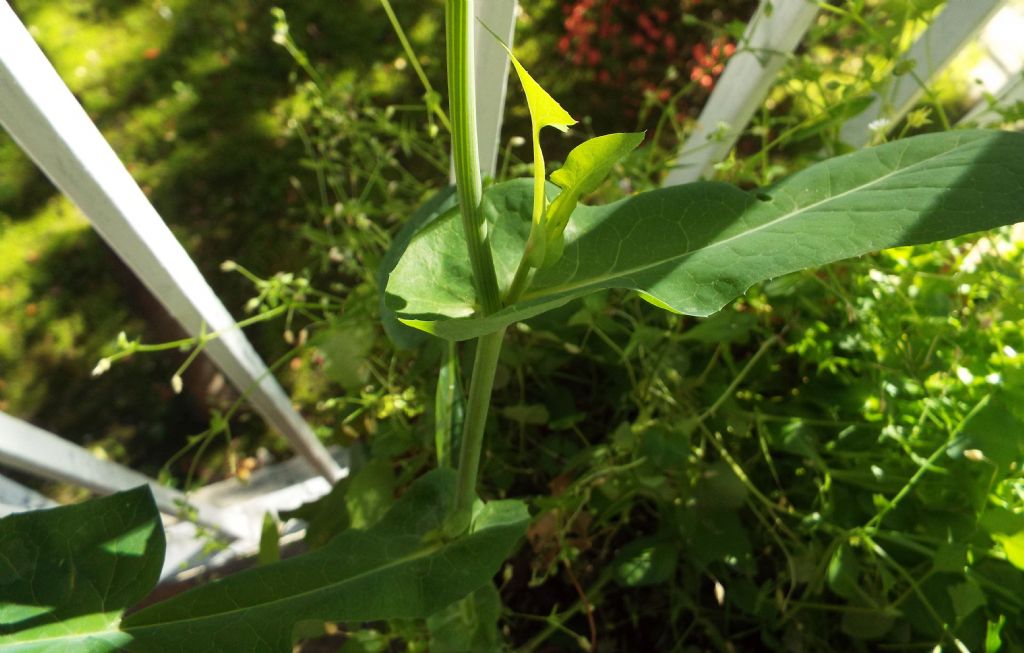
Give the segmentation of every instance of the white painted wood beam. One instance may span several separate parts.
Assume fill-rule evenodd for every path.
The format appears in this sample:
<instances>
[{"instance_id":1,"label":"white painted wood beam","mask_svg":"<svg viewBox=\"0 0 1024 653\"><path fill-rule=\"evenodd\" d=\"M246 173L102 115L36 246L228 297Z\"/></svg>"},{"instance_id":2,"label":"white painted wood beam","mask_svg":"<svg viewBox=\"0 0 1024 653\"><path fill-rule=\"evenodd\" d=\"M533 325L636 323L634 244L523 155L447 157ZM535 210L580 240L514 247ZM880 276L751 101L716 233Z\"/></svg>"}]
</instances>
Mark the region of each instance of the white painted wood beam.
<instances>
[{"instance_id":1,"label":"white painted wood beam","mask_svg":"<svg viewBox=\"0 0 1024 653\"><path fill-rule=\"evenodd\" d=\"M1001 117L996 108L1007 108L1019 102L1024 102L1024 71L1019 71L1016 75L1010 78L1002 89L995 95L993 104L983 100L973 107L957 124L973 123L981 126L1000 121Z\"/></svg>"},{"instance_id":2,"label":"white painted wood beam","mask_svg":"<svg viewBox=\"0 0 1024 653\"><path fill-rule=\"evenodd\" d=\"M517 0L477 0L475 6L476 16L478 20L475 31L477 119L479 142L479 158L482 174L493 177L496 173L498 156L501 148L501 132L509 75L510 61L506 52L483 25L488 27L511 47L513 47L517 9Z\"/></svg>"},{"instance_id":3,"label":"white painted wood beam","mask_svg":"<svg viewBox=\"0 0 1024 653\"><path fill-rule=\"evenodd\" d=\"M63 482L82 487L101 495L127 490L142 485L148 485L161 512L172 516L182 514L182 506L194 508L197 522L237 538L247 537L250 531L245 515L232 513L201 502L189 501L184 493L159 484L155 480L121 465L98 458L82 447L24 421L0 412L0 464L50 480Z\"/></svg>"},{"instance_id":4,"label":"white painted wood beam","mask_svg":"<svg viewBox=\"0 0 1024 653\"><path fill-rule=\"evenodd\" d=\"M333 481L344 474L306 423L294 410L289 399L242 332L234 327L234 320L74 96L61 79L8 4L0 2L0 123L63 193L79 207L98 232L187 331L196 337L205 325L208 332L224 332L221 337L208 343L206 351L237 389L246 394L252 407L328 480Z\"/></svg>"},{"instance_id":5,"label":"white painted wood beam","mask_svg":"<svg viewBox=\"0 0 1024 653\"><path fill-rule=\"evenodd\" d=\"M1004 0L948 0L945 7L928 28L900 60L913 62L912 71L904 75L890 77L885 87L878 92L867 109L847 122L840 130L840 139L850 145L858 148L869 144L874 133L870 126L878 120L888 121L888 126L892 127L911 110L923 93L922 83L926 84L947 66L961 49L974 38L1002 4Z\"/></svg>"},{"instance_id":6,"label":"white painted wood beam","mask_svg":"<svg viewBox=\"0 0 1024 653\"><path fill-rule=\"evenodd\" d=\"M58 504L45 496L4 476L0 475L0 518L14 513L53 507Z\"/></svg>"},{"instance_id":7,"label":"white painted wood beam","mask_svg":"<svg viewBox=\"0 0 1024 653\"><path fill-rule=\"evenodd\" d=\"M812 0L763 0L748 25L743 40L737 44L737 51L730 59L697 120L696 126L681 148L677 158L664 182L665 187L696 181L707 175L712 166L726 157L767 95L784 63L799 44L818 12L817 3Z\"/></svg>"}]
</instances>

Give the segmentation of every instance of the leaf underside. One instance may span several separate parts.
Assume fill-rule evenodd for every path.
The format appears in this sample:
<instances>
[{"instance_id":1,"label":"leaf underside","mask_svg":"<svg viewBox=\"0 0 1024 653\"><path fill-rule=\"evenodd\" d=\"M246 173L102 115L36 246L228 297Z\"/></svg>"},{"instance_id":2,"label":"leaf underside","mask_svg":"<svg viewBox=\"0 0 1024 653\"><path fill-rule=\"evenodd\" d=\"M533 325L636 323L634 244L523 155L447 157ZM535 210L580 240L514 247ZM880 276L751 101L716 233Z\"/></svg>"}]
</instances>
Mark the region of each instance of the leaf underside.
<instances>
[{"instance_id":1,"label":"leaf underside","mask_svg":"<svg viewBox=\"0 0 1024 653\"><path fill-rule=\"evenodd\" d=\"M145 597L157 583L164 558L165 542L159 513L146 486L80 504L12 515L0 520L0 652L73 652L100 653L118 650L129 638L117 628L124 610Z\"/></svg>"},{"instance_id":2,"label":"leaf underside","mask_svg":"<svg viewBox=\"0 0 1024 653\"><path fill-rule=\"evenodd\" d=\"M495 501L482 506L475 516L469 534L452 541L441 541L437 536L450 509L456 481L455 471L440 468L417 480L378 522L366 530L348 529L314 552L226 577L121 618L124 610L144 597L156 584L163 560L164 541L158 513L147 488L68 507L17 515L0 521L0 651L26 653L77 651L104 653L121 650L142 653L291 652L295 625L301 621L357 621L426 618L487 584L525 530L530 515L519 501Z\"/></svg>"},{"instance_id":3,"label":"leaf underside","mask_svg":"<svg viewBox=\"0 0 1024 653\"><path fill-rule=\"evenodd\" d=\"M439 532L450 507L456 479L453 470L437 469L415 482L380 521L366 530L347 530L317 551L205 585L129 616L122 627L132 638L129 650L149 653L242 651L284 653L292 650L293 627L302 620L347 621L425 618L488 583L517 540L524 534L529 515L523 503L515 501L497 501L486 504L475 517L471 533L448 543L430 541L431 534Z\"/></svg>"},{"instance_id":4,"label":"leaf underside","mask_svg":"<svg viewBox=\"0 0 1024 653\"><path fill-rule=\"evenodd\" d=\"M926 243L1014 223L1024 217L1024 134L971 130L917 136L821 162L766 189L748 193L725 183L703 182L654 190L604 206L576 208L565 232L565 254L557 264L540 272L518 302L486 317L479 314L457 211L448 210L415 236L389 278L384 304L402 321L447 339L463 341L558 307L575 298L606 288L629 288L670 310L697 316L713 314L757 282L800 270L890 247ZM489 223L497 276L503 291L510 283L529 232L532 191L529 181L518 180L494 186L485 193L483 211ZM558 194L549 184L548 195Z\"/></svg>"}]
</instances>

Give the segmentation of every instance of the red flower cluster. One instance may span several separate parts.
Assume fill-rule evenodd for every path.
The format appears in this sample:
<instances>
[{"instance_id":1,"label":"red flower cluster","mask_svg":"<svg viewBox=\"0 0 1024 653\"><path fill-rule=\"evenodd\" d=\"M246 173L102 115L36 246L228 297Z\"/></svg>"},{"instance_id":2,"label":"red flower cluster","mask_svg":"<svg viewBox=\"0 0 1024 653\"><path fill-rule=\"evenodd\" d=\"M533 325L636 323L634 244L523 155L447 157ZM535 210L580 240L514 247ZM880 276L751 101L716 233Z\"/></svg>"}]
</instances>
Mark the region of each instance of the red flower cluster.
<instances>
[{"instance_id":1,"label":"red flower cluster","mask_svg":"<svg viewBox=\"0 0 1024 653\"><path fill-rule=\"evenodd\" d=\"M588 70L599 84L616 89L626 98L638 98L646 94L653 95L663 102L667 101L675 90L666 75L670 66L683 67L685 54L683 13L696 6L699 0L680 0L676 2L653 2L649 0L567 0L563 5L565 34L558 40L558 49L574 65ZM735 46L720 39L710 45L698 44L692 47L691 78L705 88L711 88L723 68L725 59L734 52Z\"/></svg>"},{"instance_id":2,"label":"red flower cluster","mask_svg":"<svg viewBox=\"0 0 1024 653\"><path fill-rule=\"evenodd\" d=\"M695 63L691 69L691 80L699 82L702 87L709 89L713 87L715 79L723 72L725 60L735 53L735 45L728 42L725 37L719 37L711 44L710 53L705 43L697 43L691 50Z\"/></svg>"},{"instance_id":3,"label":"red flower cluster","mask_svg":"<svg viewBox=\"0 0 1024 653\"><path fill-rule=\"evenodd\" d=\"M558 41L558 49L575 65L594 69L597 82L622 88L633 78L642 76L660 64L662 68L674 59L678 51L677 37L671 29L680 24L681 8L645 8L646 2L639 0L573 0L563 5L565 34Z\"/></svg>"}]
</instances>

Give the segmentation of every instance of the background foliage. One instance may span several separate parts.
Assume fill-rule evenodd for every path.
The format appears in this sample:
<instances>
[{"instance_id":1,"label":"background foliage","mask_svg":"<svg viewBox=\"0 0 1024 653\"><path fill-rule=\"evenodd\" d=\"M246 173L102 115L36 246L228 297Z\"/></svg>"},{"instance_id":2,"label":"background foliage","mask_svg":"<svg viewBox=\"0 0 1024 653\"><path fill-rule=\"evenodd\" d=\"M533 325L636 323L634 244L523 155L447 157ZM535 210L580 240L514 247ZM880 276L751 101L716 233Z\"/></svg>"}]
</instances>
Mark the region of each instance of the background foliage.
<instances>
[{"instance_id":1,"label":"background foliage","mask_svg":"<svg viewBox=\"0 0 1024 653\"><path fill-rule=\"evenodd\" d=\"M344 650L462 650L503 640L522 650L927 650L1014 651L1024 648L1024 488L1022 251L1020 233L1007 232L931 246L901 249L764 283L718 314L702 321L659 312L629 293L605 292L513 328L502 356L482 475L486 497L528 497L534 517L527 540L496 580L503 608L487 592L473 599L478 623L493 624L469 644L452 635L463 612L421 622L330 625L332 647ZM446 350L434 341L396 352L379 325L376 269L393 235L422 201L445 184L447 137L378 1L281 3L287 22L262 0L197 3L190 0L16 0L16 9L235 315L276 313L249 331L325 441L363 448L370 461L338 497L351 528L369 528L407 484L433 462L435 371ZM165 475L176 484L240 473L285 450L201 362L190 367L180 397L169 384L185 353L129 357L95 380L89 375L98 358L118 352L117 332L149 342L176 339L176 329L11 142L0 140L0 407L154 474L177 452ZM556 161L591 132L648 130L649 139L594 196L604 201L655 185L756 4L752 2L565 2L524 0L516 49L527 68L583 122L568 138L546 135L547 156ZM939 1L853 0L830 3L718 177L748 187L764 185L842 147L836 132L930 18ZM440 2L393 2L432 88L444 89ZM962 111L964 81L953 76L938 87L894 134L940 129ZM512 90L499 177L529 175L526 106ZM345 524L315 522L320 538Z\"/></svg>"}]
</instances>

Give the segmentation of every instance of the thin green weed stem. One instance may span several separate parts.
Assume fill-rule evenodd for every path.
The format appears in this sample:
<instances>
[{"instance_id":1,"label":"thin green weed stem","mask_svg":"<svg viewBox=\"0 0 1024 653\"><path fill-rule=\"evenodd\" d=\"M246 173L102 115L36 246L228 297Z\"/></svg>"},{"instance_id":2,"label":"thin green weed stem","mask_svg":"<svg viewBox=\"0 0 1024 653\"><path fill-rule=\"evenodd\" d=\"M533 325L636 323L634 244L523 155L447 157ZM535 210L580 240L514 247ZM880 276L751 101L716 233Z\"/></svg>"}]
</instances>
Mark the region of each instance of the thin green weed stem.
<instances>
[{"instance_id":1,"label":"thin green weed stem","mask_svg":"<svg viewBox=\"0 0 1024 653\"><path fill-rule=\"evenodd\" d=\"M882 509L878 511L864 527L866 531L871 531L877 527L887 515L905 499L927 473L932 470L935 464L947 450L960 433L966 423L989 403L992 395L987 395L978 402L951 433L949 437L921 464L915 473L901 489Z\"/></svg>"},{"instance_id":2,"label":"thin green weed stem","mask_svg":"<svg viewBox=\"0 0 1024 653\"><path fill-rule=\"evenodd\" d=\"M435 114L446 130L451 130L451 125L447 115L441 108L438 99L438 94L434 89L423 69L395 13L389 0L378 0L385 12L402 46L408 60L424 88L427 100L427 106L429 111Z\"/></svg>"}]
</instances>

